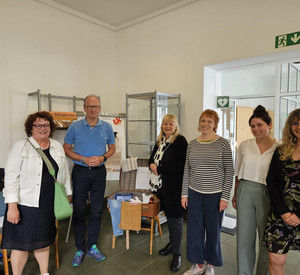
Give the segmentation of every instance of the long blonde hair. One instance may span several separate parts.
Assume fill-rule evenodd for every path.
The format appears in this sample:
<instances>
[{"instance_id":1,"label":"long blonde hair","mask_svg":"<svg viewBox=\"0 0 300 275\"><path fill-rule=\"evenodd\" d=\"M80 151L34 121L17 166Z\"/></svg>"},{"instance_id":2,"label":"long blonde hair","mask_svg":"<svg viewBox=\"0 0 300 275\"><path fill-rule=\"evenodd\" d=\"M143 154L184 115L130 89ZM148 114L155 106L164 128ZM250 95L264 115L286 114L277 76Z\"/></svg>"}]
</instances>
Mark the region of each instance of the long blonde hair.
<instances>
[{"instance_id":1,"label":"long blonde hair","mask_svg":"<svg viewBox=\"0 0 300 275\"><path fill-rule=\"evenodd\" d=\"M162 140L164 135L163 130L163 123L166 122L171 122L175 124L175 132L171 135L173 136L170 142L171 143L173 143L179 134L179 126L177 117L173 115L169 114L168 114L164 116L161 125L161 129L160 133L158 137L157 145L159 146Z\"/></svg>"},{"instance_id":2,"label":"long blonde hair","mask_svg":"<svg viewBox=\"0 0 300 275\"><path fill-rule=\"evenodd\" d=\"M292 129L292 124L299 121L300 119L300 109L295 109L297 110L292 111L287 119L283 130L282 137L282 143L279 148L280 160L285 161L283 160L291 159L294 152L296 142L296 138L292 132L291 127Z\"/></svg>"}]
</instances>

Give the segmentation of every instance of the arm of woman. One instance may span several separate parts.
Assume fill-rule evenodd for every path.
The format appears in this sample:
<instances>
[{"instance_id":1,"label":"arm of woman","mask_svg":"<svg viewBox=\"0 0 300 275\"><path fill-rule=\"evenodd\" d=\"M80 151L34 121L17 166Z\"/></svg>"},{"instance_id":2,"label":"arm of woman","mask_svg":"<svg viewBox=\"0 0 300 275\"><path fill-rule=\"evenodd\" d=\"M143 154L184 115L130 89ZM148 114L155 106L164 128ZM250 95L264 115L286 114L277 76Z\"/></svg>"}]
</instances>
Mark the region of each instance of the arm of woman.
<instances>
[{"instance_id":1,"label":"arm of woman","mask_svg":"<svg viewBox=\"0 0 300 275\"><path fill-rule=\"evenodd\" d=\"M71 201L72 196L72 190L71 186L69 169L65 152L63 146L57 141L51 141L55 143L56 151L55 149L55 153L60 161L57 163L59 166L59 168L57 178L58 182L64 185L66 192L67 193L69 202Z\"/></svg>"},{"instance_id":2,"label":"arm of woman","mask_svg":"<svg viewBox=\"0 0 300 275\"><path fill-rule=\"evenodd\" d=\"M188 190L190 175L190 164L189 157L191 149L191 144L189 144L187 148L186 154L186 158L184 168L183 180L182 185L181 206L185 209L188 207Z\"/></svg>"},{"instance_id":3,"label":"arm of woman","mask_svg":"<svg viewBox=\"0 0 300 275\"><path fill-rule=\"evenodd\" d=\"M157 170L158 174L175 174L182 173L184 169L184 165L185 163L187 146L188 144L184 136L178 136L172 145L169 150L173 150L172 158L165 158L164 159L165 155L161 161L161 165L157 167ZM168 152L164 153L167 154Z\"/></svg>"},{"instance_id":4,"label":"arm of woman","mask_svg":"<svg viewBox=\"0 0 300 275\"><path fill-rule=\"evenodd\" d=\"M188 198L186 197L182 197L181 199L181 203L182 207L186 210L188 206Z\"/></svg>"},{"instance_id":5,"label":"arm of woman","mask_svg":"<svg viewBox=\"0 0 300 275\"><path fill-rule=\"evenodd\" d=\"M283 199L282 188L282 175L283 167L282 163L279 158L279 154L278 149L276 149L272 157L267 177L266 179L268 191L269 193L271 204L274 208L277 214L281 215L282 218L285 219L283 215L283 214L288 213L290 212L286 205L285 204Z\"/></svg>"},{"instance_id":6,"label":"arm of woman","mask_svg":"<svg viewBox=\"0 0 300 275\"><path fill-rule=\"evenodd\" d=\"M222 188L222 192L221 199L226 202L228 202L230 198L231 189L232 187L234 174L233 165L232 153L230 145L228 141L226 139L225 142L223 154L223 159L222 159L224 170L224 182Z\"/></svg>"},{"instance_id":7,"label":"arm of woman","mask_svg":"<svg viewBox=\"0 0 300 275\"><path fill-rule=\"evenodd\" d=\"M5 203L8 203L7 221L16 224L20 221L20 214L17 205L19 201L20 176L23 160L21 152L24 146L24 142L17 142L13 147L10 152L6 163L5 172L5 180L3 192L5 199Z\"/></svg>"},{"instance_id":8,"label":"arm of woman","mask_svg":"<svg viewBox=\"0 0 300 275\"><path fill-rule=\"evenodd\" d=\"M20 221L20 215L17 205L17 203L8 203L7 220L7 221L11 223L16 224Z\"/></svg>"},{"instance_id":9,"label":"arm of woman","mask_svg":"<svg viewBox=\"0 0 300 275\"><path fill-rule=\"evenodd\" d=\"M239 146L236 153L235 164L235 185L234 194L232 200L232 206L236 209L237 209L236 198L236 194L239 184L239 178L238 180L241 164L243 160L243 153L245 150L246 145L246 141L243 141Z\"/></svg>"},{"instance_id":10,"label":"arm of woman","mask_svg":"<svg viewBox=\"0 0 300 275\"><path fill-rule=\"evenodd\" d=\"M154 148L153 149L153 150L149 159L149 168L151 171L153 173L157 175L157 167L155 163L154 165L154 159L155 153L156 153L158 149L158 145L156 144Z\"/></svg>"},{"instance_id":11,"label":"arm of woman","mask_svg":"<svg viewBox=\"0 0 300 275\"><path fill-rule=\"evenodd\" d=\"M72 196L72 191L70 179L70 175L68 166L66 157L64 157L62 167L59 168L62 169L63 169L63 174L64 180L62 182L64 185L66 192L67 193L69 202L71 202Z\"/></svg>"},{"instance_id":12,"label":"arm of woman","mask_svg":"<svg viewBox=\"0 0 300 275\"><path fill-rule=\"evenodd\" d=\"M232 200L232 204L235 209L237 209L236 200L236 194L239 184L239 180L237 176L235 178L235 185L234 194Z\"/></svg>"},{"instance_id":13,"label":"arm of woman","mask_svg":"<svg viewBox=\"0 0 300 275\"><path fill-rule=\"evenodd\" d=\"M291 225L294 226L298 226L300 223L300 219L296 214L292 213L291 216Z\"/></svg>"},{"instance_id":14,"label":"arm of woman","mask_svg":"<svg viewBox=\"0 0 300 275\"><path fill-rule=\"evenodd\" d=\"M228 201L222 200L221 198L219 205L219 211L220 213L226 209L228 205Z\"/></svg>"},{"instance_id":15,"label":"arm of woman","mask_svg":"<svg viewBox=\"0 0 300 275\"><path fill-rule=\"evenodd\" d=\"M5 169L5 174L4 185L3 194L5 198L5 203L18 203L19 201L20 178L21 171L23 160L22 154L21 152L25 142L17 142L13 147L9 153Z\"/></svg>"},{"instance_id":16,"label":"arm of woman","mask_svg":"<svg viewBox=\"0 0 300 275\"><path fill-rule=\"evenodd\" d=\"M297 215L296 215L293 213L287 212L289 213L282 214L281 216L284 222L289 225L292 226L298 226L300 224L300 220Z\"/></svg>"}]
</instances>

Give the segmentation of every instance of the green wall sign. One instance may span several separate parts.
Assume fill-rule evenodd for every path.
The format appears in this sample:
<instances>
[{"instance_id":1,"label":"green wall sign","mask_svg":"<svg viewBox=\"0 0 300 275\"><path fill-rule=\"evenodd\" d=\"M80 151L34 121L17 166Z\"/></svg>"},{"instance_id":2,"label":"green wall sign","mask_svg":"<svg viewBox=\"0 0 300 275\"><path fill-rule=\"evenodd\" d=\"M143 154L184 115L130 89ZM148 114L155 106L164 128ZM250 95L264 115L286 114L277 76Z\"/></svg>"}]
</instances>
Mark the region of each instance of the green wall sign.
<instances>
[{"instance_id":1,"label":"green wall sign","mask_svg":"<svg viewBox=\"0 0 300 275\"><path fill-rule=\"evenodd\" d=\"M276 35L275 42L275 48L280 48L300 44L300 32L295 32L293 33L285 34L277 36Z\"/></svg>"},{"instance_id":2,"label":"green wall sign","mask_svg":"<svg viewBox=\"0 0 300 275\"><path fill-rule=\"evenodd\" d=\"M221 109L228 108L229 108L230 99L229 96L217 96L217 108L223 108Z\"/></svg>"}]
</instances>

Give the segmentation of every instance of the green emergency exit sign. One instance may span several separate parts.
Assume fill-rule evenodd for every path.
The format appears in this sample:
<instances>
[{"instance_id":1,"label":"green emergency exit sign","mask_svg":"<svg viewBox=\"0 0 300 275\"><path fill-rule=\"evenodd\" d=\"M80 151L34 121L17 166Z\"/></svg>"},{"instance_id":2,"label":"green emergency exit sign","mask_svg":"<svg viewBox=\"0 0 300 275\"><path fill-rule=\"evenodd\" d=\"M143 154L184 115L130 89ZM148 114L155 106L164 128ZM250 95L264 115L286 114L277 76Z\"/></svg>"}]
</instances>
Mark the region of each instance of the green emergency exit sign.
<instances>
[{"instance_id":1,"label":"green emergency exit sign","mask_svg":"<svg viewBox=\"0 0 300 275\"><path fill-rule=\"evenodd\" d=\"M297 32L276 36L275 41L275 48L280 48L300 44L300 31L298 32Z\"/></svg>"}]
</instances>

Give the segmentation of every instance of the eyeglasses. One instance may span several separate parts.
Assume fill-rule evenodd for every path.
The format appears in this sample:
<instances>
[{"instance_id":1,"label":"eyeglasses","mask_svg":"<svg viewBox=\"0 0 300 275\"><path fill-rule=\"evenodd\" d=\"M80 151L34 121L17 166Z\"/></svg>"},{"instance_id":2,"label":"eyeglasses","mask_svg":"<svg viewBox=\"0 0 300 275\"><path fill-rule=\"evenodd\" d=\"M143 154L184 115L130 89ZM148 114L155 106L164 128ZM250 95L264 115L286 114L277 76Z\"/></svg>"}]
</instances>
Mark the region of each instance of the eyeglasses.
<instances>
[{"instance_id":1,"label":"eyeglasses","mask_svg":"<svg viewBox=\"0 0 300 275\"><path fill-rule=\"evenodd\" d=\"M300 121L296 121L292 123L292 126L299 127L300 123Z\"/></svg>"},{"instance_id":2,"label":"eyeglasses","mask_svg":"<svg viewBox=\"0 0 300 275\"><path fill-rule=\"evenodd\" d=\"M33 124L33 125L36 129L40 129L45 128L46 129L50 128L50 124Z\"/></svg>"},{"instance_id":3,"label":"eyeglasses","mask_svg":"<svg viewBox=\"0 0 300 275\"><path fill-rule=\"evenodd\" d=\"M97 110L101 108L101 106L94 106L86 105L88 106L85 105L86 108L90 110L95 109Z\"/></svg>"}]
</instances>

